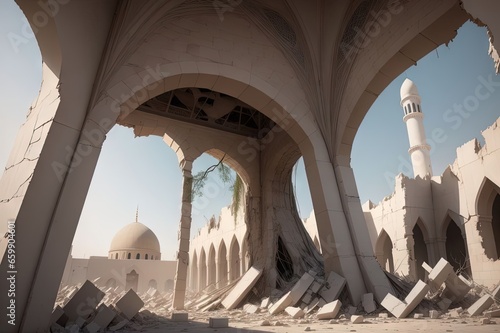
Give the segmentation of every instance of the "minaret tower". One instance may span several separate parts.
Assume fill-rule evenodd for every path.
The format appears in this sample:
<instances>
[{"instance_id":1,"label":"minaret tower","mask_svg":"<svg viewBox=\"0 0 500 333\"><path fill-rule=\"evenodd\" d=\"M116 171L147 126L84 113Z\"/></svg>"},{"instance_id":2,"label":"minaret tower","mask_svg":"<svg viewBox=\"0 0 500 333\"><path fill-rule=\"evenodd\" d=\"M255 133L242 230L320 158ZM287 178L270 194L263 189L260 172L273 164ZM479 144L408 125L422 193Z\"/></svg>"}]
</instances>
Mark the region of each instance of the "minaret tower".
<instances>
[{"instance_id":1,"label":"minaret tower","mask_svg":"<svg viewBox=\"0 0 500 333\"><path fill-rule=\"evenodd\" d=\"M403 120L406 124L407 128L410 146L409 153L411 158L414 174L414 178L418 176L422 178L428 176L432 176L432 170L430 156L430 151L431 147L427 143L423 123L423 118L424 116L421 110L421 99L416 85L410 79L405 79L400 90L401 102L404 112Z\"/></svg>"}]
</instances>

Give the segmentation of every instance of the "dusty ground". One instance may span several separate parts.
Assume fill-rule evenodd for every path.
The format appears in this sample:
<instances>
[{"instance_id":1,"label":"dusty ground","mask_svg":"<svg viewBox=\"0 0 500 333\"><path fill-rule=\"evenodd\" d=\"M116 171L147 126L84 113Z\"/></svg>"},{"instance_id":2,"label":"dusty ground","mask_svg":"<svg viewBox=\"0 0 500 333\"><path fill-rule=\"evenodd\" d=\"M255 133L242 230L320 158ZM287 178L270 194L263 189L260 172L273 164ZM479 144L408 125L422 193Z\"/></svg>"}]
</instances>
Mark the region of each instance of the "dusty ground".
<instances>
[{"instance_id":1,"label":"dusty ground","mask_svg":"<svg viewBox=\"0 0 500 333\"><path fill-rule=\"evenodd\" d=\"M441 332L500 332L500 318L491 318L493 322L498 322L498 324L481 324L481 317L460 317L452 318L444 316L438 319L431 319L427 317L422 319L412 319L381 318L370 316L365 318L365 322L361 324L352 324L348 319L324 320L318 320L314 318L304 319L291 319L285 314L274 316L267 314L247 314L241 311L232 311L228 312L221 310L208 313L189 313L190 321L186 323L179 323L173 322L167 317L158 316L144 312L125 327L117 332L144 332L149 333L172 332L189 332L248 333L267 332L286 333L304 332L308 326L312 332L368 332L372 333L385 332L430 332L434 333ZM216 329L208 327L208 316L217 317L229 316L229 328L222 328ZM272 326L261 326L262 321L267 319ZM281 326L275 326L278 321Z\"/></svg>"}]
</instances>

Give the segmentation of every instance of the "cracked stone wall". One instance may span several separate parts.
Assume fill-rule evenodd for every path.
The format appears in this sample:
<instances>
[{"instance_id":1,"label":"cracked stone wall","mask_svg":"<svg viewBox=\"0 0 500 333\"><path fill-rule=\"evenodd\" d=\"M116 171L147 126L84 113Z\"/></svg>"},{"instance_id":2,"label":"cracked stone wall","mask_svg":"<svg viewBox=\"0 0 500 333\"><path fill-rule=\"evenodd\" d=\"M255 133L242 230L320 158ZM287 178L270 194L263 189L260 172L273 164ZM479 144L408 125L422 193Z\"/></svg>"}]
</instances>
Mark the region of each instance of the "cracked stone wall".
<instances>
[{"instance_id":1,"label":"cracked stone wall","mask_svg":"<svg viewBox=\"0 0 500 333\"><path fill-rule=\"evenodd\" d=\"M457 148L457 159L444 172L441 176L436 176L429 179L410 179L402 174L396 177L395 191L376 205L368 201L362 206L369 227L372 245L376 254L381 255L385 233L389 236L392 243L392 254L394 265L394 272L403 276L408 276L413 280L417 279L417 270L412 229L419 217L423 223L424 241L431 267L441 257L447 258L446 246L447 238L446 233L450 223L456 223L462 233L463 241L466 246L466 254L471 270L472 278L478 283L493 287L500 281L500 261L498 255L494 222L500 217L492 216L493 203L497 195L500 195L500 176L497 169L500 164L500 118L481 133L486 140L483 147L474 139Z\"/></svg>"}]
</instances>

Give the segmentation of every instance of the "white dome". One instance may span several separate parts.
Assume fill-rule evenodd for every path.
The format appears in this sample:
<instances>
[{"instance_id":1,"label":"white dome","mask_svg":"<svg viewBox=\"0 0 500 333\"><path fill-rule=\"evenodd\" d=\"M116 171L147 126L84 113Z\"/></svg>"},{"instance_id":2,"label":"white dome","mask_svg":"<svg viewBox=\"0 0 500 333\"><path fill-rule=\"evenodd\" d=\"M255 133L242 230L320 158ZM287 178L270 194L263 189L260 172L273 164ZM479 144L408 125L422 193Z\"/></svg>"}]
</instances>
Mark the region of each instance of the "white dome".
<instances>
[{"instance_id":1,"label":"white dome","mask_svg":"<svg viewBox=\"0 0 500 333\"><path fill-rule=\"evenodd\" d=\"M414 83L414 82L407 78L406 78L402 85L400 89L400 94L401 100L410 95L417 95L418 97L419 93L417 87Z\"/></svg>"},{"instance_id":2,"label":"white dome","mask_svg":"<svg viewBox=\"0 0 500 333\"><path fill-rule=\"evenodd\" d=\"M143 224L138 222L133 222L122 228L114 237L111 243L109 252L118 251L149 251L157 253L160 253L160 247L158 239L154 233L147 227Z\"/></svg>"}]
</instances>

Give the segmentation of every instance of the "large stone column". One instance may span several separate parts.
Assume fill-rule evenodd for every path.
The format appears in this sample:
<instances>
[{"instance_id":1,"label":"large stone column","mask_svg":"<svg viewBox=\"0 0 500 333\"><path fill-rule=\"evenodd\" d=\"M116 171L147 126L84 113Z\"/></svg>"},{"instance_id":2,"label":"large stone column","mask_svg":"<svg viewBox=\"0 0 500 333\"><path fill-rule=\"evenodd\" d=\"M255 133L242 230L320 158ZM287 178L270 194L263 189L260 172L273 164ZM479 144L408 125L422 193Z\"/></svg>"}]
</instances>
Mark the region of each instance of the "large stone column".
<instances>
[{"instance_id":1,"label":"large stone column","mask_svg":"<svg viewBox=\"0 0 500 333\"><path fill-rule=\"evenodd\" d=\"M192 190L192 161L184 160L180 163L183 173L183 187L181 211L181 218L179 228L179 249L177 255L177 263L173 301L173 309L184 309L184 305L187 279L187 273L189 257L189 250L190 234L191 220L192 202L191 198Z\"/></svg>"}]
</instances>

